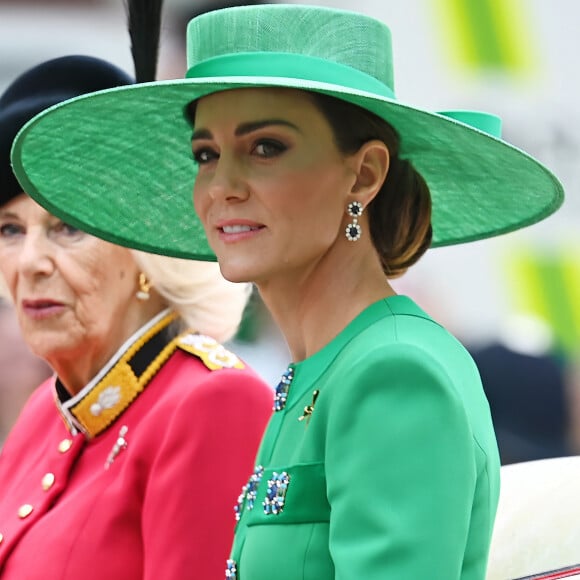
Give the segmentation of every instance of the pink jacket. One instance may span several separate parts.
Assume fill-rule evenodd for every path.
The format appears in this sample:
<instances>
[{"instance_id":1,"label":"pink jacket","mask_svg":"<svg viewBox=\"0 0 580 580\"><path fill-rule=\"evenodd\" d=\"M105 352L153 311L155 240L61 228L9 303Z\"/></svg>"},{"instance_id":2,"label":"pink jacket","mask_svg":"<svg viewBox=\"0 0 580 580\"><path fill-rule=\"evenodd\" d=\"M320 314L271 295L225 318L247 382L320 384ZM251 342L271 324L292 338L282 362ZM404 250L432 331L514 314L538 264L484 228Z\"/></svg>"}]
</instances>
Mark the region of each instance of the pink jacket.
<instances>
[{"instance_id":1,"label":"pink jacket","mask_svg":"<svg viewBox=\"0 0 580 580\"><path fill-rule=\"evenodd\" d=\"M233 508L240 489L253 467L257 447L272 409L272 391L248 368L218 368L192 353L178 348L137 398L109 427L92 439L80 432L72 436L55 405L54 377L41 385L28 402L0 455L0 575L3 580L142 580L223 579L235 523Z\"/></svg>"}]
</instances>

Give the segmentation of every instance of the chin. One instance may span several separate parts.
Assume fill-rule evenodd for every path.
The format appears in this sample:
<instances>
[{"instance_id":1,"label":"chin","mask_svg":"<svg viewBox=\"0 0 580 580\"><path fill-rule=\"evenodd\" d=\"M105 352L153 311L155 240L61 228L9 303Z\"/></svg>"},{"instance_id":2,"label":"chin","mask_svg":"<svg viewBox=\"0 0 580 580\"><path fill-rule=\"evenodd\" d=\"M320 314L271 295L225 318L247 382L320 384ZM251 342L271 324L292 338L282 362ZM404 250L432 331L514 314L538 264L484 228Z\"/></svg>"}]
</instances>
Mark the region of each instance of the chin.
<instances>
[{"instance_id":1,"label":"chin","mask_svg":"<svg viewBox=\"0 0 580 580\"><path fill-rule=\"evenodd\" d=\"M223 262L219 262L220 270L223 277L230 282L235 283L242 283L253 282L256 276L252 275L254 269L250 269L240 264L230 264Z\"/></svg>"},{"instance_id":2,"label":"chin","mask_svg":"<svg viewBox=\"0 0 580 580\"><path fill-rule=\"evenodd\" d=\"M222 276L228 281L234 283L251 283L255 280L253 278L243 274L244 273L236 272L226 273L222 271Z\"/></svg>"},{"instance_id":3,"label":"chin","mask_svg":"<svg viewBox=\"0 0 580 580\"><path fill-rule=\"evenodd\" d=\"M70 351L78 352L78 348L74 349L75 344L71 344L71 340L66 337L59 336L54 333L46 333L42 335L38 333L33 336L29 336L26 340L29 349L38 357L48 362L62 357L66 358L66 353Z\"/></svg>"}]
</instances>

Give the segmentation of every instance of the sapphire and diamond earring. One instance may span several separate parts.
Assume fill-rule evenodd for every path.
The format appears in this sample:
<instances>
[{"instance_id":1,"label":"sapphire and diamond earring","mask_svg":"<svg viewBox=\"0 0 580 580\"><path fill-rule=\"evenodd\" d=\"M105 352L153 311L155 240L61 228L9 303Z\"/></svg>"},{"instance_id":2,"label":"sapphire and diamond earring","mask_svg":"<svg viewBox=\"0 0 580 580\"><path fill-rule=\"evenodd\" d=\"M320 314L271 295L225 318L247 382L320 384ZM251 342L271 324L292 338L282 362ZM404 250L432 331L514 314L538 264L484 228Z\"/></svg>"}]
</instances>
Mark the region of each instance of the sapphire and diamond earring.
<instances>
[{"instance_id":1,"label":"sapphire and diamond earring","mask_svg":"<svg viewBox=\"0 0 580 580\"><path fill-rule=\"evenodd\" d=\"M345 233L346 237L349 241L357 241L360 239L362 231L361 227L358 223L358 219L362 214L364 209L362 204L357 201L352 201L347 207L347 214L353 218L351 223L347 225Z\"/></svg>"}]
</instances>

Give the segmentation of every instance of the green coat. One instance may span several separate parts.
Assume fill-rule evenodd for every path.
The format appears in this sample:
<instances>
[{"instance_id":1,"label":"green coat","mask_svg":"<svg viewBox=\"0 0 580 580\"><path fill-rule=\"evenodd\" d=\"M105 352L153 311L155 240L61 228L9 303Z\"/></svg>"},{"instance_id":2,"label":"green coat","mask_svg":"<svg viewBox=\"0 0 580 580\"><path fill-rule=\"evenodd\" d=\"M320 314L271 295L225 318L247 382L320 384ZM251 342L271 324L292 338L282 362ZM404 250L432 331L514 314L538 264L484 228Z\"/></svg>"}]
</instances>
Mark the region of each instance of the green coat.
<instances>
[{"instance_id":1,"label":"green coat","mask_svg":"<svg viewBox=\"0 0 580 580\"><path fill-rule=\"evenodd\" d=\"M406 297L394 296L371 305L343 330L334 340L310 358L292 366L294 375L284 408L274 414L265 433L257 459L258 471L243 491L237 508L240 514L227 577L248 580L483 580L499 490L499 459L489 409L474 362L461 344Z\"/></svg>"}]
</instances>

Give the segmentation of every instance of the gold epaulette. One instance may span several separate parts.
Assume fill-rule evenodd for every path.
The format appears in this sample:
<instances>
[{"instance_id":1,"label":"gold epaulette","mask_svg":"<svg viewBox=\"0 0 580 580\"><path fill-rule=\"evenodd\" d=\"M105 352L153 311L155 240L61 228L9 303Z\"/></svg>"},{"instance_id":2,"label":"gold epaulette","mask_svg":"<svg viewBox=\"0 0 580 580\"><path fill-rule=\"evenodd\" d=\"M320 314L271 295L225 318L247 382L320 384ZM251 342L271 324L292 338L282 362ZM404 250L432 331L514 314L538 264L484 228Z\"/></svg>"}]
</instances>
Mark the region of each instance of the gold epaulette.
<instances>
[{"instance_id":1,"label":"gold epaulette","mask_svg":"<svg viewBox=\"0 0 580 580\"><path fill-rule=\"evenodd\" d=\"M177 337L177 347L199 358L209 370L217 370L225 368L234 368L241 369L246 368L244 364L236 355L229 351L221 344L209 336L188 332Z\"/></svg>"}]
</instances>

